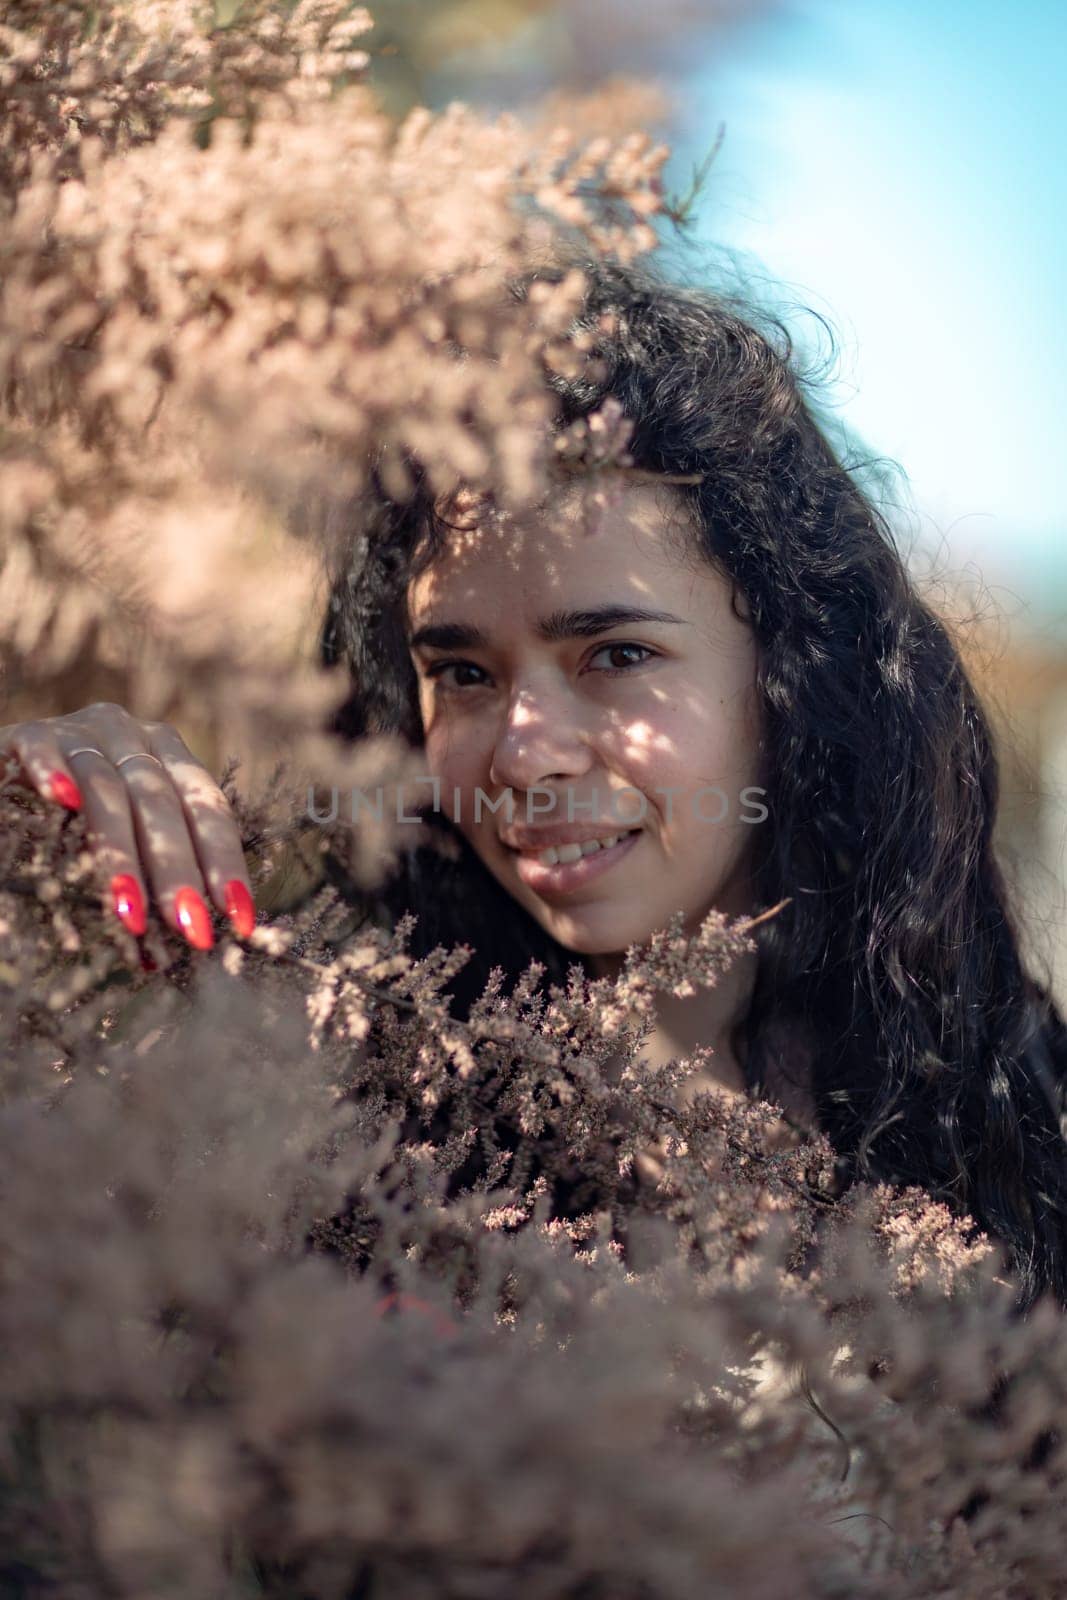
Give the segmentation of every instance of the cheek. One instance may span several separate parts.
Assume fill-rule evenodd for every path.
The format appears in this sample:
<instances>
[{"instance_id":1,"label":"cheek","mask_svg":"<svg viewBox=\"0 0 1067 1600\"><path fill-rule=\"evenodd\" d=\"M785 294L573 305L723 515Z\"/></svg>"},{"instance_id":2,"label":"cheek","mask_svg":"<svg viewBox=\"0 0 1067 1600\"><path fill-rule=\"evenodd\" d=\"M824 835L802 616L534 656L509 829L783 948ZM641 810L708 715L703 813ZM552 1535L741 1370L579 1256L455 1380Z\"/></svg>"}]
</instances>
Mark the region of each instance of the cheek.
<instances>
[{"instance_id":1,"label":"cheek","mask_svg":"<svg viewBox=\"0 0 1067 1600\"><path fill-rule=\"evenodd\" d=\"M662 786L687 790L703 784L728 781L739 788L754 780L758 767L758 736L750 702L740 696L720 705L718 700L697 711L676 702L658 709L654 716L630 723L617 741L613 763L632 785L649 791Z\"/></svg>"},{"instance_id":2,"label":"cheek","mask_svg":"<svg viewBox=\"0 0 1067 1600\"><path fill-rule=\"evenodd\" d=\"M758 763L758 729L748 697L739 695L724 704L714 703L706 722L682 732L680 742L692 780L709 776L745 781L753 779Z\"/></svg>"},{"instance_id":3,"label":"cheek","mask_svg":"<svg viewBox=\"0 0 1067 1600\"><path fill-rule=\"evenodd\" d=\"M428 775L440 778L445 786L472 787L484 781L487 758L485 730L480 730L475 722L467 723L439 718L424 736L424 748Z\"/></svg>"}]
</instances>

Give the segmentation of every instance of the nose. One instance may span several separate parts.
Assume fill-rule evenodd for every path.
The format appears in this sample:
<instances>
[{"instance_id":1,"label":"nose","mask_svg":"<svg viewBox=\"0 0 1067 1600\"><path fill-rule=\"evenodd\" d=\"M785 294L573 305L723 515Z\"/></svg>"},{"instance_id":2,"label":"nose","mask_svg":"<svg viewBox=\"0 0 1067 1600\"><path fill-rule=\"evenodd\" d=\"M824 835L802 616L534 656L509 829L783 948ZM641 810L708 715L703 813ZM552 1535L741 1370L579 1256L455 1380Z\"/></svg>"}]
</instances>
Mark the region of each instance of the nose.
<instances>
[{"instance_id":1,"label":"nose","mask_svg":"<svg viewBox=\"0 0 1067 1600\"><path fill-rule=\"evenodd\" d=\"M551 782L583 777L594 767L594 756L589 744L590 730L567 693L535 692L527 686L516 690L498 729L494 742L489 774L492 785L522 792Z\"/></svg>"}]
</instances>

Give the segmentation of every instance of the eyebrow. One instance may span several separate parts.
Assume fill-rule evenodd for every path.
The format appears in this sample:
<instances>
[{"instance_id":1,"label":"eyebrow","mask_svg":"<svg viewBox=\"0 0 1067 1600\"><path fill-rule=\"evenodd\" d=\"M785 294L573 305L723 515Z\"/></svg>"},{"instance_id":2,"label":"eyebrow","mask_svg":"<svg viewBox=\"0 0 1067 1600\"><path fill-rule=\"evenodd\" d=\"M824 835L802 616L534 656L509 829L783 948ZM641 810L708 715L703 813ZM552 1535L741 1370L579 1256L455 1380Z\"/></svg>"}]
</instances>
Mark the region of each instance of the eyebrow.
<instances>
[{"instance_id":1,"label":"eyebrow","mask_svg":"<svg viewBox=\"0 0 1067 1600\"><path fill-rule=\"evenodd\" d=\"M686 620L669 612L627 605L608 603L597 607L574 610L558 610L539 620L535 630L539 638L550 643L576 638L595 638L623 624L664 623L689 626ZM441 622L426 625L415 630L409 642L411 648L427 647L440 649L489 648L491 643L489 635L478 627L456 622Z\"/></svg>"}]
</instances>

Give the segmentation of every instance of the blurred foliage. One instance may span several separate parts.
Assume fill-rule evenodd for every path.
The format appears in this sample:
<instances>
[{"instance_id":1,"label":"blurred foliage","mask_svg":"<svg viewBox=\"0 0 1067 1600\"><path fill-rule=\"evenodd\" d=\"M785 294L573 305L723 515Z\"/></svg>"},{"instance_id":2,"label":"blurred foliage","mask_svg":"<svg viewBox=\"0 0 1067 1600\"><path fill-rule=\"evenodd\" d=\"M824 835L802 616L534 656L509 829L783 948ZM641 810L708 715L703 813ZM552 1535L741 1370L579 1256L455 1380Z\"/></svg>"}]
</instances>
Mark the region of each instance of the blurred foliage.
<instances>
[{"instance_id":1,"label":"blurred foliage","mask_svg":"<svg viewBox=\"0 0 1067 1600\"><path fill-rule=\"evenodd\" d=\"M631 0L386 0L373 8L375 26L365 41L372 58L372 77L386 111L399 118L418 103L438 108L452 98L509 108L552 92L588 92L615 76L649 76L668 81L691 63L695 49L714 50L731 24L771 10L776 0L666 0L652 8ZM669 123L672 108L665 101L659 116Z\"/></svg>"},{"instance_id":2,"label":"blurred foliage","mask_svg":"<svg viewBox=\"0 0 1067 1600\"><path fill-rule=\"evenodd\" d=\"M373 61L373 78L384 107L392 116L401 117L415 105L431 103L433 79L443 64L461 68L463 55L486 45L511 42L517 34L567 4L567 0L388 0L374 9L374 27L365 42Z\"/></svg>"}]
</instances>

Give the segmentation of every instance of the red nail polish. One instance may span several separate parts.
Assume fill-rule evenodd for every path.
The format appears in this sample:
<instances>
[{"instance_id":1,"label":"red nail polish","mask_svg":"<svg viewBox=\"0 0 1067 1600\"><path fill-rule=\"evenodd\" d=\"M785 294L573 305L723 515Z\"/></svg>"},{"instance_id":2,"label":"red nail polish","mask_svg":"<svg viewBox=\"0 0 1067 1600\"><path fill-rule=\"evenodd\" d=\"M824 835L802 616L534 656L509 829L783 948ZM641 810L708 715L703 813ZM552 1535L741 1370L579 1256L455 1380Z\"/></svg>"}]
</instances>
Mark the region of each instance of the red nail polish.
<instances>
[{"instance_id":1,"label":"red nail polish","mask_svg":"<svg viewBox=\"0 0 1067 1600\"><path fill-rule=\"evenodd\" d=\"M226 911L238 936L243 939L249 939L255 926L255 907L253 899L245 885L239 880L234 879L226 883L225 890Z\"/></svg>"},{"instance_id":2,"label":"red nail polish","mask_svg":"<svg viewBox=\"0 0 1067 1600\"><path fill-rule=\"evenodd\" d=\"M146 916L143 898L137 880L130 874L117 874L111 881L110 886L115 912L130 932L138 936L144 933L146 928Z\"/></svg>"},{"instance_id":3,"label":"red nail polish","mask_svg":"<svg viewBox=\"0 0 1067 1600\"><path fill-rule=\"evenodd\" d=\"M203 900L193 888L186 886L179 890L175 898L175 911L184 936L195 949L206 950L212 948L214 941L209 912Z\"/></svg>"},{"instance_id":4,"label":"red nail polish","mask_svg":"<svg viewBox=\"0 0 1067 1600\"><path fill-rule=\"evenodd\" d=\"M64 773L56 771L49 778L50 797L69 808L75 810L81 810L83 804L81 792L75 781Z\"/></svg>"}]
</instances>

